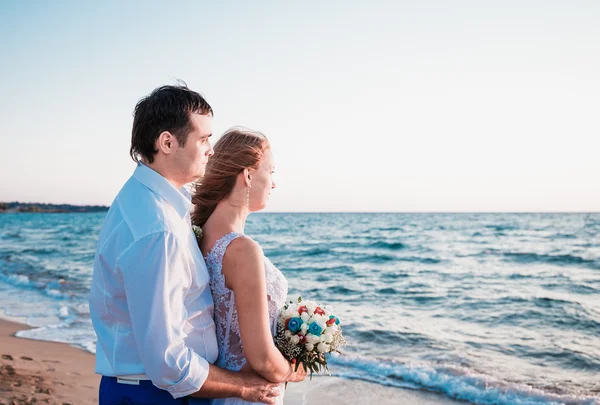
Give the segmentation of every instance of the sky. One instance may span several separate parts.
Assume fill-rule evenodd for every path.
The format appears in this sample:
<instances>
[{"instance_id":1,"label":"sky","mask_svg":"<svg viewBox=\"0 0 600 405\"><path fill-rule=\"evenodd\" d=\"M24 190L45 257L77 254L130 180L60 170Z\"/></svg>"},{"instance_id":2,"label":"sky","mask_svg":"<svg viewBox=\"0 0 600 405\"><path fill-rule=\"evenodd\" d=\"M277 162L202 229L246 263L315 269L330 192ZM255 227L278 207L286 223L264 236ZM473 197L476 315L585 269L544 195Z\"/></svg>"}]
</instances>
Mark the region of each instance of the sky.
<instances>
[{"instance_id":1,"label":"sky","mask_svg":"<svg viewBox=\"0 0 600 405\"><path fill-rule=\"evenodd\" d=\"M136 102L157 87L180 79L204 95L214 110L213 131L215 140L228 128L238 124L267 134L275 156L277 188L272 195L267 211L430 212L600 211L600 1L585 1L438 1L168 2L52 2L7 0L0 2L0 123L0 201L109 205L136 166L128 155L133 111Z\"/></svg>"}]
</instances>

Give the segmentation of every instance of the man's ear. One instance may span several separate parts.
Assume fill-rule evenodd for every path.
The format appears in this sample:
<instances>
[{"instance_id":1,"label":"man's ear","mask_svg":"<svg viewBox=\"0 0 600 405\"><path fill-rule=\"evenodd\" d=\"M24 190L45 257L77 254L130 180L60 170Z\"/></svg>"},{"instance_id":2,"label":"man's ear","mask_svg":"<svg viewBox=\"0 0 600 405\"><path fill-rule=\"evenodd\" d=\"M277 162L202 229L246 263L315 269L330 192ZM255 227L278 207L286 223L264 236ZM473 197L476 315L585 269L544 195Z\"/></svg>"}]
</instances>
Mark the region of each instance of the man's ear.
<instances>
[{"instance_id":1,"label":"man's ear","mask_svg":"<svg viewBox=\"0 0 600 405\"><path fill-rule=\"evenodd\" d=\"M155 145L156 149L168 155L173 151L175 146L177 145L177 141L175 137L168 131L163 131L156 140Z\"/></svg>"}]
</instances>

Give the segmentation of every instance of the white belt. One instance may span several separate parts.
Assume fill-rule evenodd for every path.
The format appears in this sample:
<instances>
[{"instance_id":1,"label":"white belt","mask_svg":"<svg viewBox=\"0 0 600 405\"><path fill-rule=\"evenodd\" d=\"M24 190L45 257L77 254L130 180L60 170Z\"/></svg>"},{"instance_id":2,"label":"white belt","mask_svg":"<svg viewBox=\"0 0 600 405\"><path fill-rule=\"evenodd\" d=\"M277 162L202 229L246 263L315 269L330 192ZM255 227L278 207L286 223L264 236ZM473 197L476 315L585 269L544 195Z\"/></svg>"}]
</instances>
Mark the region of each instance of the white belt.
<instances>
[{"instance_id":1,"label":"white belt","mask_svg":"<svg viewBox=\"0 0 600 405\"><path fill-rule=\"evenodd\" d=\"M141 381L150 380L150 379L147 375L143 374L139 374L137 375L133 375L115 376L116 379L117 377L117 383L123 384L134 385L139 385Z\"/></svg>"}]
</instances>

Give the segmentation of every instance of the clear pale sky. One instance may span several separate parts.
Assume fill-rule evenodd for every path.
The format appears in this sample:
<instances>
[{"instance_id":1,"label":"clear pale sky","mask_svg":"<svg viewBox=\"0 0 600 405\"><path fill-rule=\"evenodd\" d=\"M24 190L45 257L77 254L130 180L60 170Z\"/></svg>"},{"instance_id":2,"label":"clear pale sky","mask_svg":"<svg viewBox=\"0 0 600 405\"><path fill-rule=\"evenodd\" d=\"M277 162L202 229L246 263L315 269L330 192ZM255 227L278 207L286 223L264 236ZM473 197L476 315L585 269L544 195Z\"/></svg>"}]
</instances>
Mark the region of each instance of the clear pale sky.
<instances>
[{"instance_id":1,"label":"clear pale sky","mask_svg":"<svg viewBox=\"0 0 600 405\"><path fill-rule=\"evenodd\" d=\"M156 87L180 79L204 95L216 111L213 123L215 138L235 124L265 132L273 144L278 188L272 195L269 211L600 211L600 1L422 1L374 2L358 1L248 2L126 2L8 1L0 2L0 117L1 121L0 200L82 204L109 204L135 167L128 155L133 108L138 100Z\"/></svg>"}]
</instances>

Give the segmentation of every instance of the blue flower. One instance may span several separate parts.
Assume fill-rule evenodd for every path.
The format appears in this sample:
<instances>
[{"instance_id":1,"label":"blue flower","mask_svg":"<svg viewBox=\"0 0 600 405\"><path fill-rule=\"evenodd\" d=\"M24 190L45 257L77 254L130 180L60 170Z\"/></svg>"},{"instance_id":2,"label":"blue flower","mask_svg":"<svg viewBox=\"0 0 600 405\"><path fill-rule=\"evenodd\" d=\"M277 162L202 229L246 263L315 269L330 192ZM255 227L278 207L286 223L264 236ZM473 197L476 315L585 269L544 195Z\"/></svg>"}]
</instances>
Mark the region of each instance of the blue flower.
<instances>
[{"instance_id":1,"label":"blue flower","mask_svg":"<svg viewBox=\"0 0 600 405\"><path fill-rule=\"evenodd\" d=\"M322 328L315 322L313 322L309 325L308 332L310 333L317 336L320 336L322 332Z\"/></svg>"},{"instance_id":2,"label":"blue flower","mask_svg":"<svg viewBox=\"0 0 600 405\"><path fill-rule=\"evenodd\" d=\"M303 324L303 320L299 317L295 317L288 320L288 328L290 332L295 333L299 331L302 324Z\"/></svg>"}]
</instances>

